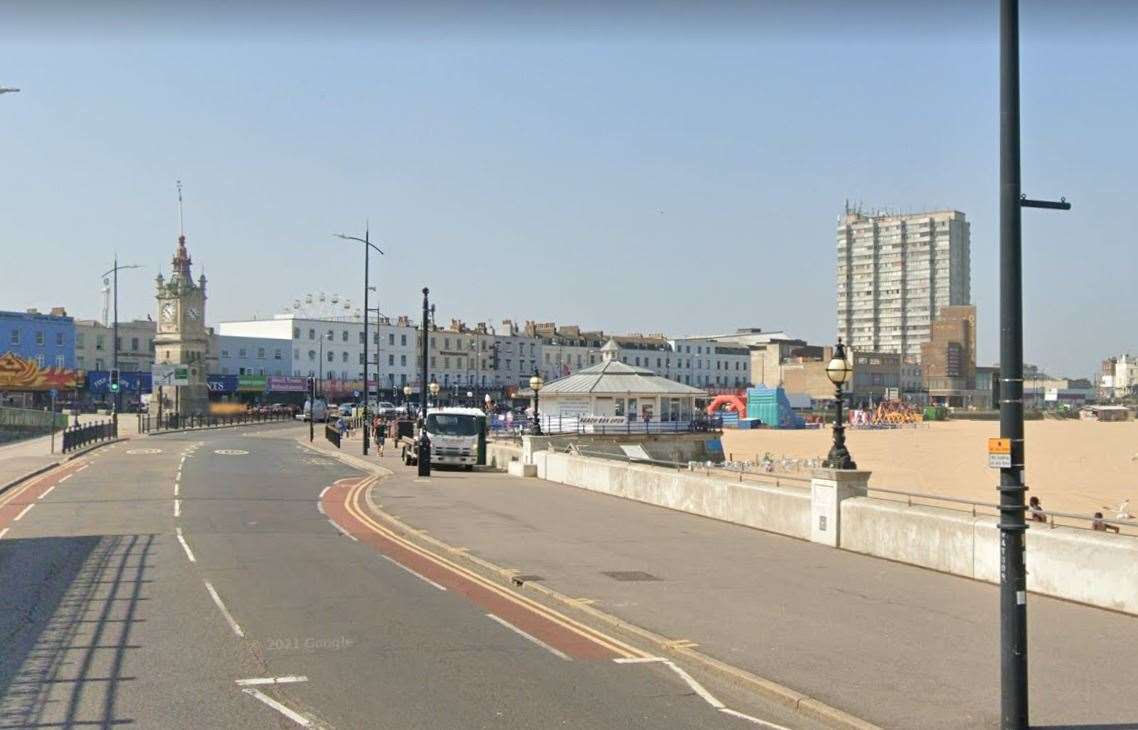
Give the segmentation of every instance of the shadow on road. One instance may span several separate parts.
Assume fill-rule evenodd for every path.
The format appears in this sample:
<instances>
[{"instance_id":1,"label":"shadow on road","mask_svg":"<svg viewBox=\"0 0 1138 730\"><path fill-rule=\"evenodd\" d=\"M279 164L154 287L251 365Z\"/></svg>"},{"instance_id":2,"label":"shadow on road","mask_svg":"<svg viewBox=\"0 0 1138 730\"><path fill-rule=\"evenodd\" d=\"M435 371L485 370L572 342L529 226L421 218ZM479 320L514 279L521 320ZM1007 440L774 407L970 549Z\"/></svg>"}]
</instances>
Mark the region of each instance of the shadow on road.
<instances>
[{"instance_id":1,"label":"shadow on road","mask_svg":"<svg viewBox=\"0 0 1138 730\"><path fill-rule=\"evenodd\" d=\"M140 620L137 614L146 581L147 560L155 540L155 535L120 535L3 540L0 544L0 585L5 586L0 599L0 728L75 727L109 727L132 724L135 720L118 716L115 701L123 683L135 679L123 674L128 651L139 647L130 643L131 631Z\"/></svg>"}]
</instances>

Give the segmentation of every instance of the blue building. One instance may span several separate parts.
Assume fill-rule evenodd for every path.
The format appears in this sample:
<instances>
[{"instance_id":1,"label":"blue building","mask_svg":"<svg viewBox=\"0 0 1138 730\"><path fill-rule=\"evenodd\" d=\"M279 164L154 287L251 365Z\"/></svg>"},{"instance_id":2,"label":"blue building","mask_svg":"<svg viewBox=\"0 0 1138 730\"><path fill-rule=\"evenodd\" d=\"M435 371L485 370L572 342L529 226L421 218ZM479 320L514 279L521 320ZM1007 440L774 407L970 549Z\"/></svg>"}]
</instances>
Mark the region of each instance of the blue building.
<instances>
[{"instance_id":1,"label":"blue building","mask_svg":"<svg viewBox=\"0 0 1138 730\"><path fill-rule=\"evenodd\" d=\"M292 375L292 349L290 340L245 336L217 335L214 346L218 361L218 374L227 375L286 376Z\"/></svg>"},{"instance_id":2,"label":"blue building","mask_svg":"<svg viewBox=\"0 0 1138 730\"><path fill-rule=\"evenodd\" d=\"M23 359L33 361L42 369L52 368L75 369L75 330L74 321L62 307L54 307L48 315L31 308L24 313L0 311L0 354L10 352Z\"/></svg>"}]
</instances>

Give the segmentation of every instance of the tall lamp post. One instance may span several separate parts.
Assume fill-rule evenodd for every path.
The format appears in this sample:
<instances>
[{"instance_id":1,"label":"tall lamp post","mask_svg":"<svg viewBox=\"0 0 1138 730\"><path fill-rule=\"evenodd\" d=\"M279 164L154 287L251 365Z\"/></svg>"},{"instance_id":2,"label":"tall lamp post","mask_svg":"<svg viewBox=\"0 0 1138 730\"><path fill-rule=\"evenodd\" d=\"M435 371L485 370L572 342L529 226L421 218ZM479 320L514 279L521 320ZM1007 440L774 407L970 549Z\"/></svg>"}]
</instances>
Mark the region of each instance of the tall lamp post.
<instances>
[{"instance_id":1,"label":"tall lamp post","mask_svg":"<svg viewBox=\"0 0 1138 730\"><path fill-rule=\"evenodd\" d=\"M404 397L403 404L409 418L411 414L411 408L410 403L413 390L410 383L405 383L402 390Z\"/></svg>"},{"instance_id":2,"label":"tall lamp post","mask_svg":"<svg viewBox=\"0 0 1138 730\"><path fill-rule=\"evenodd\" d=\"M441 389L439 383L435 380L433 378L429 385L429 391L434 400L435 406L437 409L439 406L439 401L438 397Z\"/></svg>"},{"instance_id":3,"label":"tall lamp post","mask_svg":"<svg viewBox=\"0 0 1138 730\"><path fill-rule=\"evenodd\" d=\"M368 304L369 290L369 266L370 252L374 250L384 256L383 251L369 241L370 232L369 226L365 226L365 234L363 238L341 234L334 235L341 239L355 241L363 244L364 258L363 335L363 359L364 363L363 378L363 392L364 398L362 412L362 455L367 456L369 448L368 430L369 426L368 413L368 404L370 395L368 373L370 365L368 357L368 325L371 311Z\"/></svg>"},{"instance_id":4,"label":"tall lamp post","mask_svg":"<svg viewBox=\"0 0 1138 730\"><path fill-rule=\"evenodd\" d=\"M431 308L429 304L429 288L425 287L421 290L423 295L421 337L421 407L419 417L419 439L417 463L417 473L419 477L429 477L431 468L430 461L430 441L426 431L425 424L427 409L427 384L429 348L429 319L431 312Z\"/></svg>"},{"instance_id":5,"label":"tall lamp post","mask_svg":"<svg viewBox=\"0 0 1138 730\"><path fill-rule=\"evenodd\" d=\"M1027 199L1021 192L1018 0L1000 0L1000 388L1000 437L1010 441L1011 464L1000 468L1000 529L1001 707L1001 728L1019 730L1029 726L1026 593L1026 576L1024 552L1025 502L1024 468L1025 464L1023 363L1021 213L1023 207L1068 210L1072 206L1064 199L1053 201Z\"/></svg>"},{"instance_id":6,"label":"tall lamp post","mask_svg":"<svg viewBox=\"0 0 1138 730\"><path fill-rule=\"evenodd\" d=\"M119 347L117 306L118 302L117 277L120 270L143 268L139 265L119 265L116 253L113 267L101 275L101 280L113 274L113 320L112 343L112 365L111 370L112 376L107 383L112 392L112 420L114 432L118 434L118 413L121 408L121 388L119 383L118 354Z\"/></svg>"},{"instance_id":7,"label":"tall lamp post","mask_svg":"<svg viewBox=\"0 0 1138 730\"><path fill-rule=\"evenodd\" d=\"M843 411L843 385L852 373L852 369L846 357L845 347L839 338L833 354L826 368L826 373L831 382L835 385L835 417L833 428L833 444L823 465L824 467L834 469L857 469L856 463L852 459L845 443Z\"/></svg>"},{"instance_id":8,"label":"tall lamp post","mask_svg":"<svg viewBox=\"0 0 1138 730\"><path fill-rule=\"evenodd\" d=\"M534 393L534 435L538 436L542 435L542 431L539 412L539 390L544 386L544 381L535 367L533 376L529 380L529 384Z\"/></svg>"}]
</instances>

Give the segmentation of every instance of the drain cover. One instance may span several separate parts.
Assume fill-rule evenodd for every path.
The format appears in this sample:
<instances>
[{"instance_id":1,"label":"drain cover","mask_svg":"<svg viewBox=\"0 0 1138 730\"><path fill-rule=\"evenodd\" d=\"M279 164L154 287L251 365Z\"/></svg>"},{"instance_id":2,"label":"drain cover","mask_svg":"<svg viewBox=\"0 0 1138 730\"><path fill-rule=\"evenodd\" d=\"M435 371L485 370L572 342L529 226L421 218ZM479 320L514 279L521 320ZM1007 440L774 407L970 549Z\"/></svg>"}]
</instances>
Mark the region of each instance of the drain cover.
<instances>
[{"instance_id":1,"label":"drain cover","mask_svg":"<svg viewBox=\"0 0 1138 730\"><path fill-rule=\"evenodd\" d=\"M657 581L661 579L658 577L643 571L602 571L602 574L619 581L628 582Z\"/></svg>"}]
</instances>

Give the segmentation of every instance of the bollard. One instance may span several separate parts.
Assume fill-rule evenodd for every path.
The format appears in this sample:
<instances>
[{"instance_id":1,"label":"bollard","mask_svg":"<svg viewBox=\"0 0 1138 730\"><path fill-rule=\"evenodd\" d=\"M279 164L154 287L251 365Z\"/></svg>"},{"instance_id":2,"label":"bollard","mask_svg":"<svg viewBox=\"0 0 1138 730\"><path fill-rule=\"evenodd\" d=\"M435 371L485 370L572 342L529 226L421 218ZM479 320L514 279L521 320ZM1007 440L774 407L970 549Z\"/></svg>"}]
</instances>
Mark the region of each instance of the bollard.
<instances>
[{"instance_id":1,"label":"bollard","mask_svg":"<svg viewBox=\"0 0 1138 730\"><path fill-rule=\"evenodd\" d=\"M417 469L417 475L420 477L429 478L431 470L430 457L430 440L425 431L423 431L420 438L418 446Z\"/></svg>"}]
</instances>

